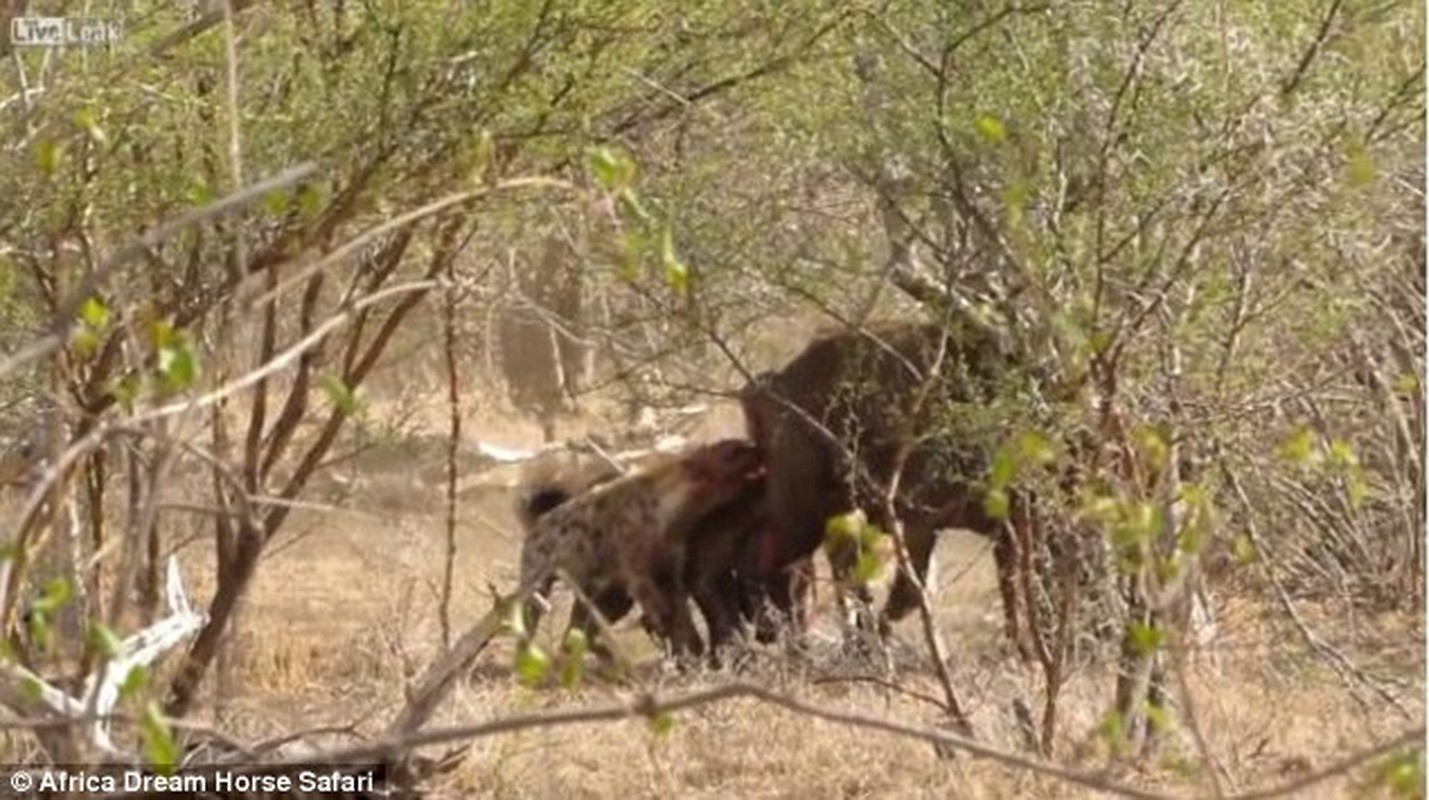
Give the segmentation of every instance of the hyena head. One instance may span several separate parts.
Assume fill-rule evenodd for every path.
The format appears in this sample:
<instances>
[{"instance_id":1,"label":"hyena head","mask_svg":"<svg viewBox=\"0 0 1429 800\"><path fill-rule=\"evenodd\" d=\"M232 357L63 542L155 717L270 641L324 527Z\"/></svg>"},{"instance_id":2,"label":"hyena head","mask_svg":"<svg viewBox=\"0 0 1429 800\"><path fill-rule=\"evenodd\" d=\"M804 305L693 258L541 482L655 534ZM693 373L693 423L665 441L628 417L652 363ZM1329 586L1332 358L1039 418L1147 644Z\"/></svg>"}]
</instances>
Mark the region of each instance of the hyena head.
<instances>
[{"instance_id":1,"label":"hyena head","mask_svg":"<svg viewBox=\"0 0 1429 800\"><path fill-rule=\"evenodd\" d=\"M662 493L661 513L666 520L672 522L702 517L720 507L743 496L764 478L763 450L754 443L741 439L724 439L697 448L675 463L667 479L674 484Z\"/></svg>"}]
</instances>

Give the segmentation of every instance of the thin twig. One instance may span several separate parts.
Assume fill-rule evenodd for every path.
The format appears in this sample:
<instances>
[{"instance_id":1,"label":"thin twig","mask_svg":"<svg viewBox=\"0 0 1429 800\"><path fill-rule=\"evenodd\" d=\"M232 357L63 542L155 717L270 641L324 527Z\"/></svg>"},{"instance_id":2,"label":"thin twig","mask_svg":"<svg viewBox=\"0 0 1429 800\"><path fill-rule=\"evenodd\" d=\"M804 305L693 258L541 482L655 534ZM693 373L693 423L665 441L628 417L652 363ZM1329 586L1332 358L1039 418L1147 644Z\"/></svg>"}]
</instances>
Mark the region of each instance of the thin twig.
<instances>
[{"instance_id":1,"label":"thin twig","mask_svg":"<svg viewBox=\"0 0 1429 800\"><path fill-rule=\"evenodd\" d=\"M461 412L456 353L455 313L456 297L453 262L449 260L447 272L449 285L443 299L443 352L447 376L449 427L446 457L446 549L444 561L439 616L443 649L449 648L451 643L450 615L456 552L457 478L457 460L461 431Z\"/></svg>"},{"instance_id":2,"label":"thin twig","mask_svg":"<svg viewBox=\"0 0 1429 800\"><path fill-rule=\"evenodd\" d=\"M47 334L34 340L0 362L0 378L31 361L46 356L59 348L77 321L77 312L82 303L92 295L102 281L118 268L152 250L180 231L208 220L223 216L243 207L275 190L305 179L317 170L316 162L305 162L198 209L193 209L162 223L132 240L109 256L84 278L65 301L61 304Z\"/></svg>"}]
</instances>

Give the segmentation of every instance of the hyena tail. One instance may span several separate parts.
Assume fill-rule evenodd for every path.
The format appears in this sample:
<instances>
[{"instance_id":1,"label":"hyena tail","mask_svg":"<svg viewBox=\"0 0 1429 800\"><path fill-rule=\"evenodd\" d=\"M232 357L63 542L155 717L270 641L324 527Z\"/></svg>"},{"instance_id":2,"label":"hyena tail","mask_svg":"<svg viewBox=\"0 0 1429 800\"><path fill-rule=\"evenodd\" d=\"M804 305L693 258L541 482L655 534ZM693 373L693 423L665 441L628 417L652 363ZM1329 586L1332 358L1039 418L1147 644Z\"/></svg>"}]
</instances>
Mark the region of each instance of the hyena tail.
<instances>
[{"instance_id":1,"label":"hyena tail","mask_svg":"<svg viewBox=\"0 0 1429 800\"><path fill-rule=\"evenodd\" d=\"M538 521L548 512L596 486L618 477L621 473L609 465L579 454L567 452L549 452L527 463L517 483L516 516L524 531L529 535L534 529Z\"/></svg>"}]
</instances>

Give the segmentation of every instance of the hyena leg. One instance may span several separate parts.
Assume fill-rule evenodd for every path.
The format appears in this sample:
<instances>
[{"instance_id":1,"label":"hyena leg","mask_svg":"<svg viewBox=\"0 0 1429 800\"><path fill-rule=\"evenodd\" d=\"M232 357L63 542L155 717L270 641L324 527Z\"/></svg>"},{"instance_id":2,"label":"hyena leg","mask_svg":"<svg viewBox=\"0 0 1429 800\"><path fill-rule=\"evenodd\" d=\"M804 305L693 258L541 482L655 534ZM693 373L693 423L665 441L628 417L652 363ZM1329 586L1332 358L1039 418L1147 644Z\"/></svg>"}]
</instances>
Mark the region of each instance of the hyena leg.
<instances>
[{"instance_id":1,"label":"hyena leg","mask_svg":"<svg viewBox=\"0 0 1429 800\"><path fill-rule=\"evenodd\" d=\"M694 625L689 605L689 597L684 585L681 558L665 556L654 559L649 569L636 576L631 585L632 593L644 610L652 625L669 643L676 657L688 655L701 656L704 652L703 643Z\"/></svg>"},{"instance_id":2,"label":"hyena leg","mask_svg":"<svg viewBox=\"0 0 1429 800\"><path fill-rule=\"evenodd\" d=\"M709 636L709 653L713 665L719 666L718 652L733 638L738 616L738 585L734 575L728 572L717 575L700 575L692 589L692 595L705 621Z\"/></svg>"},{"instance_id":3,"label":"hyena leg","mask_svg":"<svg viewBox=\"0 0 1429 800\"><path fill-rule=\"evenodd\" d=\"M797 639L807 633L810 617L810 597L815 575L815 566L812 558L805 558L791 565L781 572L776 585L776 606L784 615L790 630Z\"/></svg>"},{"instance_id":4,"label":"hyena leg","mask_svg":"<svg viewBox=\"0 0 1429 800\"><path fill-rule=\"evenodd\" d=\"M608 645L597 616L585 602L578 599L573 604L568 630L579 629L585 636L591 651L604 661L612 661L614 657ZM613 625L629 613L633 607L634 601L627 592L619 588L610 588L586 595L592 599L595 609L607 624Z\"/></svg>"}]
</instances>

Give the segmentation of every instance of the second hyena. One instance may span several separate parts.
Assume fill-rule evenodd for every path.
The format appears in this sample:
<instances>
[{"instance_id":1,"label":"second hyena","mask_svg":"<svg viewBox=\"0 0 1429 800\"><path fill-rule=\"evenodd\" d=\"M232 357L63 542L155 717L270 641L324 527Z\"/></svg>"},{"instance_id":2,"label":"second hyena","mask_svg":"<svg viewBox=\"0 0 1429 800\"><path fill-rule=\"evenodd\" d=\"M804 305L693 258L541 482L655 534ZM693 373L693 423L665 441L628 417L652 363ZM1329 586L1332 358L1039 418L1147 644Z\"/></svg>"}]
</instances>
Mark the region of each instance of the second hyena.
<instances>
[{"instance_id":1,"label":"second hyena","mask_svg":"<svg viewBox=\"0 0 1429 800\"><path fill-rule=\"evenodd\" d=\"M640 604L651 631L666 639L676 656L702 654L703 646L689 610L690 589L685 574L690 533L701 519L745 494L762 476L762 455L756 446L744 440L727 439L693 448L684 454L662 458L629 474L605 482L563 502L554 493L528 498L527 532L521 555L521 581L540 595L548 594L560 572L565 572L583 597L607 617L622 617L632 602ZM594 636L594 618L585 602L576 601L570 624ZM527 617L533 627L539 619L535 603L528 604Z\"/></svg>"}]
</instances>

